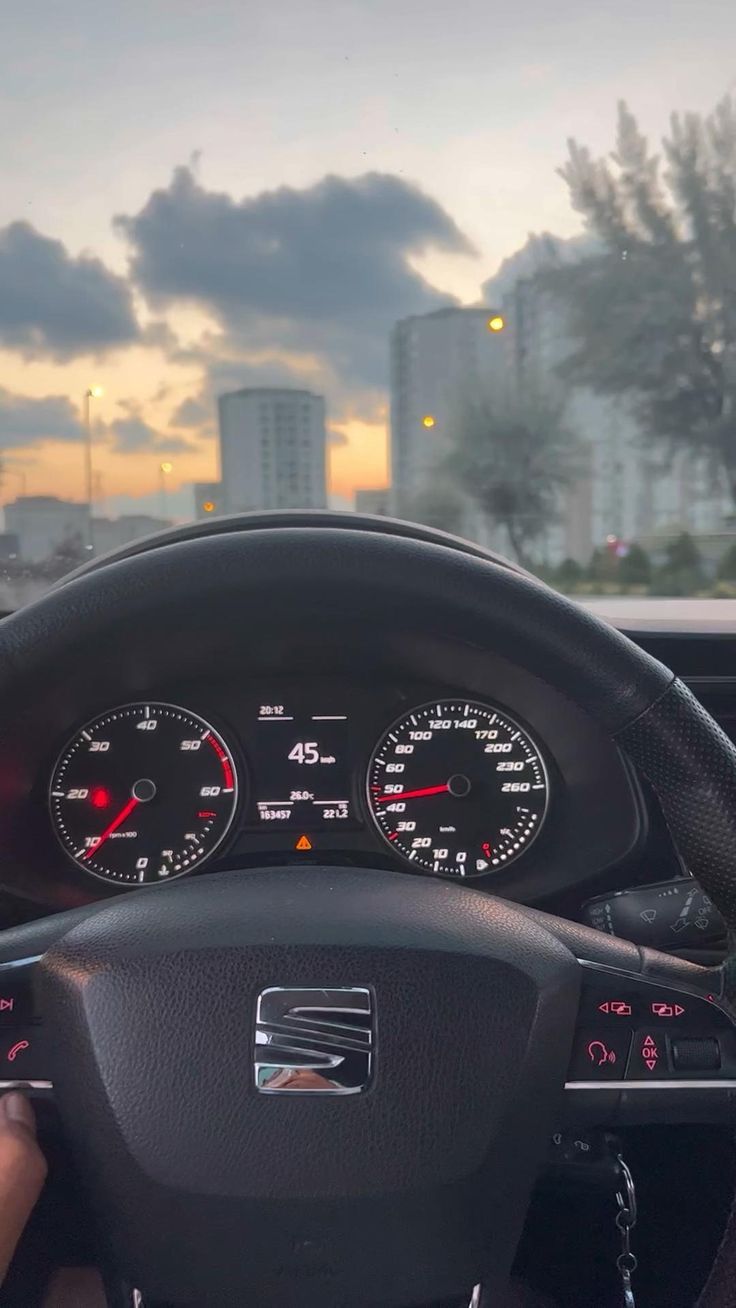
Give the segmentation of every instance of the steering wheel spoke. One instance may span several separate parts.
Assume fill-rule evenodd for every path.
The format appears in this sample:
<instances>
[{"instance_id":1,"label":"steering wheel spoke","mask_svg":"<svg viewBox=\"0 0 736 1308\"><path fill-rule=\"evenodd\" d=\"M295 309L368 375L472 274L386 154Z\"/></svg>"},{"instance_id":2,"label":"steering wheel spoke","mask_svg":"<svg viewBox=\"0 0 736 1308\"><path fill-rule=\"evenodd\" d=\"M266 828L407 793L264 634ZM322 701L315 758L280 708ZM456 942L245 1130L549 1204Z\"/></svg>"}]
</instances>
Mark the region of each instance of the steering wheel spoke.
<instances>
[{"instance_id":1,"label":"steering wheel spoke","mask_svg":"<svg viewBox=\"0 0 736 1308\"><path fill-rule=\"evenodd\" d=\"M720 973L688 969L682 980L623 969L581 958L582 980L581 997L566 1084L565 1119L610 1126L678 1122L736 1122L736 1027L728 1003L719 995Z\"/></svg>"}]
</instances>

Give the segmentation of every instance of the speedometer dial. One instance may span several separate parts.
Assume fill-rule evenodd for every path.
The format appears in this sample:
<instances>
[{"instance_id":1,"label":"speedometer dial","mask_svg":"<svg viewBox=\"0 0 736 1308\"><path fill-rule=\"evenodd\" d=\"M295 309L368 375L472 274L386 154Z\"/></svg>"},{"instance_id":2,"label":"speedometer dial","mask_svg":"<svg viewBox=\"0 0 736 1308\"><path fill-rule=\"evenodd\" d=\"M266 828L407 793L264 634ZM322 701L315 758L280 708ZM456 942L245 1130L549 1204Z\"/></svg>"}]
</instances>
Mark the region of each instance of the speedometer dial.
<instances>
[{"instance_id":1,"label":"speedometer dial","mask_svg":"<svg viewBox=\"0 0 736 1308\"><path fill-rule=\"evenodd\" d=\"M528 733L504 712L490 706L470 701L441 701L419 707L396 722L379 742L370 764L368 776L368 802L376 824L391 847L414 865L439 874L466 876L486 874L503 868L515 859L533 842L543 824L548 802L548 778L542 755Z\"/></svg>"},{"instance_id":2,"label":"speedometer dial","mask_svg":"<svg viewBox=\"0 0 736 1308\"><path fill-rule=\"evenodd\" d=\"M211 854L227 833L237 804L237 775L232 755L215 729L197 715L171 704L143 703L122 706L99 717L80 730L63 750L53 774L50 789L50 812L57 836L68 853L81 868L98 877L127 884L161 882L187 873Z\"/></svg>"}]
</instances>

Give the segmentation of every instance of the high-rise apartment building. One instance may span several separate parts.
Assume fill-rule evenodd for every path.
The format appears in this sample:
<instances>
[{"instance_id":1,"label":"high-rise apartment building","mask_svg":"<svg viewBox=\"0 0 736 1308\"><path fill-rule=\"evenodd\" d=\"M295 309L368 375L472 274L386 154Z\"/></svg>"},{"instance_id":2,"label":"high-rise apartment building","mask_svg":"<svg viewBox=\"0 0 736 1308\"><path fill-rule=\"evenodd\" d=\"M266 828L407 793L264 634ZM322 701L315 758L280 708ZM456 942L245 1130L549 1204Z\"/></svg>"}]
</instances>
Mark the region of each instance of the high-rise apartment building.
<instances>
[{"instance_id":1,"label":"high-rise apartment building","mask_svg":"<svg viewBox=\"0 0 736 1308\"><path fill-rule=\"evenodd\" d=\"M323 508L327 504L325 406L323 397L303 389L247 388L220 396L218 402L222 492L227 513L264 508Z\"/></svg>"},{"instance_id":2,"label":"high-rise apartment building","mask_svg":"<svg viewBox=\"0 0 736 1308\"><path fill-rule=\"evenodd\" d=\"M586 388L563 386L558 370L574 346L566 326L564 308L536 276L544 268L586 256L591 238L583 237L566 242L553 237L533 238L501 267L500 274L484 287L489 303L500 304L506 321L505 337L510 377L518 395L535 391L564 403L564 419L580 439L579 478L561 497L560 521L547 532L546 556L552 563L567 555L586 563L593 546L600 546L612 535L627 541L653 541L686 530L697 534L721 531L729 513L729 496L709 465L684 450L673 452L648 440L625 397L607 398Z\"/></svg>"},{"instance_id":3,"label":"high-rise apartment building","mask_svg":"<svg viewBox=\"0 0 736 1308\"><path fill-rule=\"evenodd\" d=\"M466 398L474 398L481 389L487 396L504 392L506 371L503 322L493 310L472 308L446 308L425 315L409 317L395 324L391 340L391 464L392 490L399 511L408 498L424 491L451 448L450 436L453 424Z\"/></svg>"}]
</instances>

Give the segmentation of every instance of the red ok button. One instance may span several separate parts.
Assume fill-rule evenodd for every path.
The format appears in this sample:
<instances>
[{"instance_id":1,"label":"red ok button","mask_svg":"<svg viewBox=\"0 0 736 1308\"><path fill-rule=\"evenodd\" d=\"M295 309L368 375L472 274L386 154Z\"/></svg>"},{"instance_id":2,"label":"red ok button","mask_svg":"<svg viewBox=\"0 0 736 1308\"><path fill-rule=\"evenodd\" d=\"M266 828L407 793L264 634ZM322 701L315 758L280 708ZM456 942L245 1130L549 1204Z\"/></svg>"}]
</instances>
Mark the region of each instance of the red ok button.
<instances>
[{"instance_id":1,"label":"red ok button","mask_svg":"<svg viewBox=\"0 0 736 1308\"><path fill-rule=\"evenodd\" d=\"M628 1079L642 1079L655 1078L667 1075L665 1045L663 1037L655 1031L641 1031L636 1033L632 1047L628 1072Z\"/></svg>"}]
</instances>

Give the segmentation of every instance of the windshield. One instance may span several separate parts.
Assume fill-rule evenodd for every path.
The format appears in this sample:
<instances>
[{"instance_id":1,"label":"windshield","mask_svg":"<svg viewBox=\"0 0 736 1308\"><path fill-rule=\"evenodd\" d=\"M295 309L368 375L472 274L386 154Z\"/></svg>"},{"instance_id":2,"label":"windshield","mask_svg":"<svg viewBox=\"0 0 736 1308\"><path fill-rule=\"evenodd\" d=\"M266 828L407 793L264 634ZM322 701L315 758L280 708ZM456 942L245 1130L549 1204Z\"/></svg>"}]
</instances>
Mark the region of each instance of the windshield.
<instances>
[{"instance_id":1,"label":"windshield","mask_svg":"<svg viewBox=\"0 0 736 1308\"><path fill-rule=\"evenodd\" d=\"M4 529L0 537L0 609L17 608L80 563L171 524L252 510L333 508L406 518L464 536L509 556L570 594L736 597L736 194L735 9L731 0L640 0L497 3L487 0L281 0L271 5L189 0L78 0L72 8L36 0L6 8L0 50L0 432Z\"/></svg>"}]
</instances>

